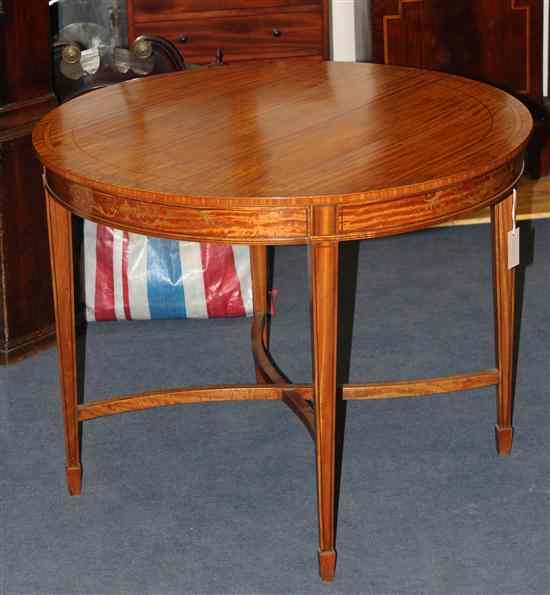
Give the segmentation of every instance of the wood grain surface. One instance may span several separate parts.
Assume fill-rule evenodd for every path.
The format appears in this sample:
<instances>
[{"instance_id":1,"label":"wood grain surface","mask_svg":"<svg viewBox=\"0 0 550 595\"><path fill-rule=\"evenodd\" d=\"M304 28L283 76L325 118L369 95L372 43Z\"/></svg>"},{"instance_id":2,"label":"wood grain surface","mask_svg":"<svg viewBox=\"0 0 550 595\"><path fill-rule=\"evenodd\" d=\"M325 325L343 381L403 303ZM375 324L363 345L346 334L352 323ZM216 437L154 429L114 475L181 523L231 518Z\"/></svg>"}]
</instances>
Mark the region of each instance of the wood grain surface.
<instances>
[{"instance_id":1,"label":"wood grain surface","mask_svg":"<svg viewBox=\"0 0 550 595\"><path fill-rule=\"evenodd\" d=\"M188 62L193 64L207 64L213 61L218 49L222 50L224 63L231 64L237 61L314 56L321 57L323 20L320 5L313 4L300 7L300 11L293 10L275 13L256 10L247 12L243 10L232 13L215 13L197 19L197 14L189 14L185 19L165 22L153 22L145 24L136 23L135 29L136 35L147 34L161 36L173 42Z\"/></svg>"},{"instance_id":2,"label":"wood grain surface","mask_svg":"<svg viewBox=\"0 0 550 595\"><path fill-rule=\"evenodd\" d=\"M512 428L514 345L515 331L514 327L515 311L515 268L510 268L508 261L508 235L514 226L513 197L509 196L507 199L495 205L491 210L494 305L496 365L499 371L499 380L497 388L497 416L496 435L497 449L500 455L509 454L512 446Z\"/></svg>"},{"instance_id":3,"label":"wood grain surface","mask_svg":"<svg viewBox=\"0 0 550 595\"><path fill-rule=\"evenodd\" d=\"M490 369L472 373L462 374L424 379L361 384L347 384L342 387L343 398L347 400L372 400L392 398L405 398L421 396L426 396L477 389L498 384L499 380L499 373L497 369Z\"/></svg>"},{"instance_id":4,"label":"wood grain surface","mask_svg":"<svg viewBox=\"0 0 550 595\"><path fill-rule=\"evenodd\" d=\"M101 223L114 223L129 231L189 239L252 243L305 243L312 237L310 208L316 205L338 204L336 238L352 239L390 234L432 225L494 202L509 192L522 172L524 148L533 124L527 108L509 95L483 84L439 73L370 64L319 63L298 60L185 72L124 83L69 102L45 117L34 131L35 146L46 169L52 193L75 213Z\"/></svg>"},{"instance_id":5,"label":"wood grain surface","mask_svg":"<svg viewBox=\"0 0 550 595\"><path fill-rule=\"evenodd\" d=\"M223 64L232 64L239 61L302 57L309 56L317 60L330 58L330 39L329 0L127 0L128 24L128 36L130 43L140 34L153 34L169 39L174 42L188 64L209 64L223 60Z\"/></svg>"},{"instance_id":6,"label":"wood grain surface","mask_svg":"<svg viewBox=\"0 0 550 595\"><path fill-rule=\"evenodd\" d=\"M338 303L339 281L339 247L336 241L320 241L312 244L309 248L311 338L313 357L313 380L316 432L317 493L319 526L319 547L318 552L320 577L329 582L334 578L336 563L335 538L336 527L335 522L335 485L337 372ZM335 234L337 223L335 206L314 207L312 225L315 236L331 236Z\"/></svg>"},{"instance_id":7,"label":"wood grain surface","mask_svg":"<svg viewBox=\"0 0 550 595\"><path fill-rule=\"evenodd\" d=\"M198 12L213 11L250 10L267 9L271 10L275 8L313 4L318 6L319 0L133 0L135 20L140 23L148 24L152 22L169 22Z\"/></svg>"},{"instance_id":8,"label":"wood grain surface","mask_svg":"<svg viewBox=\"0 0 550 595\"><path fill-rule=\"evenodd\" d=\"M0 0L4 12L0 16L0 365L9 364L53 342L55 332L49 261L46 211L41 184L41 165L32 147L31 132L38 120L57 104L51 90L50 43L47 2L21 2L17 0Z\"/></svg>"},{"instance_id":9,"label":"wood grain surface","mask_svg":"<svg viewBox=\"0 0 550 595\"><path fill-rule=\"evenodd\" d=\"M373 55L375 62L440 70L489 82L517 93L529 95L532 100L542 103L543 45L543 3L539 0L463 0L456 2L445 0L373 0L371 4L373 27Z\"/></svg>"},{"instance_id":10,"label":"wood grain surface","mask_svg":"<svg viewBox=\"0 0 550 595\"><path fill-rule=\"evenodd\" d=\"M372 57L375 62L443 71L486 82L523 97L537 123L528 151L528 169L534 177L547 176L550 172L550 127L543 89L544 63L544 51L549 41L544 37L543 0L463 0L456 2L445 0L372 0L370 4L372 27Z\"/></svg>"},{"instance_id":11,"label":"wood grain surface","mask_svg":"<svg viewBox=\"0 0 550 595\"><path fill-rule=\"evenodd\" d=\"M65 427L66 471L70 495L79 495L81 491L81 475L79 427L77 410L78 384L76 362L75 295L73 251L72 218L71 214L46 193L46 201L55 312L57 341L63 414Z\"/></svg>"}]
</instances>

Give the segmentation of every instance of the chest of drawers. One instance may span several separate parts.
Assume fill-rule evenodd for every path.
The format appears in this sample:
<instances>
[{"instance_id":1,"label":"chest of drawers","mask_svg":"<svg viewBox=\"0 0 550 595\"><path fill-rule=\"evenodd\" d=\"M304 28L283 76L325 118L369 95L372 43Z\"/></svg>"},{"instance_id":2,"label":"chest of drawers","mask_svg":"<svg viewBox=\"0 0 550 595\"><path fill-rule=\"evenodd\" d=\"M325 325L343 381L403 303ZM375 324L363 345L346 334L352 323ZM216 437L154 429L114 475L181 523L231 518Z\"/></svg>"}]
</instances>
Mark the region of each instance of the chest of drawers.
<instances>
[{"instance_id":1,"label":"chest of drawers","mask_svg":"<svg viewBox=\"0 0 550 595\"><path fill-rule=\"evenodd\" d=\"M175 44L188 63L205 64L210 63L220 56L228 63L250 60L288 58L309 56L327 60L329 54L328 7L327 0L128 0L128 34L130 43L138 35L152 35L166 38Z\"/></svg>"}]
</instances>

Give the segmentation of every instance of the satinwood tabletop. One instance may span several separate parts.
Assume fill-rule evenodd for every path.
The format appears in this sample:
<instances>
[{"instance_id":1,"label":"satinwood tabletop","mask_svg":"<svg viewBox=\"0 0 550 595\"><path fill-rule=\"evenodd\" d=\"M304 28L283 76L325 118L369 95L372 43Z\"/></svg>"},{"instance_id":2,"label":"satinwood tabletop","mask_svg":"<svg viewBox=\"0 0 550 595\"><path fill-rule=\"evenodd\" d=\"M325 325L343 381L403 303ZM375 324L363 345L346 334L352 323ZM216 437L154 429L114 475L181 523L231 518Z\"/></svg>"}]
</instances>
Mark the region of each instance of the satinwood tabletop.
<instances>
[{"instance_id":1,"label":"satinwood tabletop","mask_svg":"<svg viewBox=\"0 0 550 595\"><path fill-rule=\"evenodd\" d=\"M234 208L255 206L304 207L321 204L349 205L340 212L340 235L350 237L379 235L434 223L490 202L497 190L507 188L517 179L522 167L522 153L531 129L531 115L521 103L505 93L473 81L434 72L376 65L302 61L298 60L233 66L146 78L107 88L72 101L49 114L35 130L34 143L56 189L56 174L80 186L122 198L160 204ZM286 239L306 240L308 235L301 212L294 212L294 227ZM470 181L482 178L495 174L499 181L487 184L473 196L462 196ZM75 207L93 219L106 219L106 213L94 215L79 198Z\"/></svg>"}]
</instances>

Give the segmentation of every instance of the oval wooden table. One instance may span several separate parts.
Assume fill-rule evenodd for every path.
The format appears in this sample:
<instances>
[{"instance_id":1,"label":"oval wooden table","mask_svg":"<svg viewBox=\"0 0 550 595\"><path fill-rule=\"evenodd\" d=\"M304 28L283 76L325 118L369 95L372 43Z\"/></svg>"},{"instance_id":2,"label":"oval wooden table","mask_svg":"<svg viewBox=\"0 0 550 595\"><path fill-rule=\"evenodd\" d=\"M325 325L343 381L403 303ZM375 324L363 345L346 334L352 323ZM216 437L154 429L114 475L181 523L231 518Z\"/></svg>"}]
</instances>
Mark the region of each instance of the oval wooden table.
<instances>
[{"instance_id":1,"label":"oval wooden table","mask_svg":"<svg viewBox=\"0 0 550 595\"><path fill-rule=\"evenodd\" d=\"M34 130L34 144L44 166L67 452L67 475L70 494L81 493L79 425L84 420L140 409L182 403L231 400L281 399L299 416L316 442L320 575L330 581L335 573L335 467L339 242L403 233L424 228L486 206L491 206L496 330L496 368L441 378L337 387L345 399L372 399L442 393L495 385L497 393L497 450L503 455L510 451L512 440L512 371L514 271L507 266L507 236L513 225L512 191L523 171L523 152L533 124L528 111L514 98L489 86L440 73L377 65L294 61L254 64L180 73L133 81L85 95L49 113ZM128 231L175 239L247 244L252 246L254 317L252 327L252 345L258 383L254 385L189 387L78 404L75 350L75 327L71 214ZM312 385L292 385L275 367L268 352L266 245L301 244L309 245L313 374Z\"/></svg>"}]
</instances>

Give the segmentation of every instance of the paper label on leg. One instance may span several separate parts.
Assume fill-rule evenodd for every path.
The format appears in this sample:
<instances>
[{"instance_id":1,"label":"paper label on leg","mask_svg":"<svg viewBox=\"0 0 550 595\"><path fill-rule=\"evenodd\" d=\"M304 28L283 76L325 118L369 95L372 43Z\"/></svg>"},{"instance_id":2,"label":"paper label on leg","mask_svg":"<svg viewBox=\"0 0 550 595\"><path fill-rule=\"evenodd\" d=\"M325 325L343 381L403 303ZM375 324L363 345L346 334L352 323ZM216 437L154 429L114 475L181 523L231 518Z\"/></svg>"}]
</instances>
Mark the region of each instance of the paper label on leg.
<instances>
[{"instance_id":1,"label":"paper label on leg","mask_svg":"<svg viewBox=\"0 0 550 595\"><path fill-rule=\"evenodd\" d=\"M515 228L508 232L508 268L511 269L519 265L520 261L520 245L519 228Z\"/></svg>"}]
</instances>

